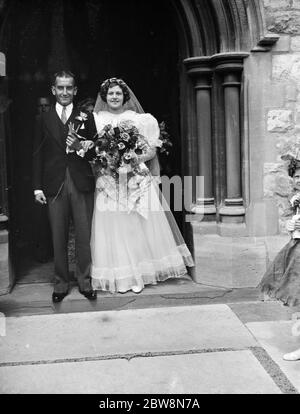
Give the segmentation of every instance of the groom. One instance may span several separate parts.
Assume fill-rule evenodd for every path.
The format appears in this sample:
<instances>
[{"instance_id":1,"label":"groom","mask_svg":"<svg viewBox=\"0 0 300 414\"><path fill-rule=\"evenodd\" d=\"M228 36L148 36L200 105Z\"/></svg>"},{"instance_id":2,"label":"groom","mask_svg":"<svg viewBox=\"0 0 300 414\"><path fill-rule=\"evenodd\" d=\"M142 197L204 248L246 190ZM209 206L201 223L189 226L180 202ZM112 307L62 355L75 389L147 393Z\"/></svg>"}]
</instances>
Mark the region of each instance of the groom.
<instances>
[{"instance_id":1,"label":"groom","mask_svg":"<svg viewBox=\"0 0 300 414\"><path fill-rule=\"evenodd\" d=\"M41 204L47 204L48 208L53 240L55 273L54 290L52 297L54 303L61 302L68 293L69 287L68 249L69 222L72 217L75 230L76 277L78 282L80 293L90 300L96 300L96 291L92 290L90 274L91 257L90 246L91 226L95 184L92 170L88 161L94 154L93 150L84 150L77 134L69 130L70 123L74 125L81 137L91 140L95 137L96 128L92 114L79 112L73 104L73 98L77 93L76 78L70 71L60 71L53 76L52 93L56 100L56 104L49 111L44 113L37 119L34 144L33 163L33 181L35 200Z\"/></svg>"}]
</instances>

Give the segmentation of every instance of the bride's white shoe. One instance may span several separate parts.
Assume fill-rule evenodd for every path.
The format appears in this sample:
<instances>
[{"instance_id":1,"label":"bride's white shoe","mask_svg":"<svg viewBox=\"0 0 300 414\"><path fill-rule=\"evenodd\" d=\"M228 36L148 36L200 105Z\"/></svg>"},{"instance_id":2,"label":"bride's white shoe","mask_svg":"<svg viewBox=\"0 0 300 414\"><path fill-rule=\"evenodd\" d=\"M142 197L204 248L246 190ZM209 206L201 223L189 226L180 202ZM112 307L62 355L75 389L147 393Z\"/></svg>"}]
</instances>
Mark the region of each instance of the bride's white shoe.
<instances>
[{"instance_id":1,"label":"bride's white shoe","mask_svg":"<svg viewBox=\"0 0 300 414\"><path fill-rule=\"evenodd\" d=\"M132 287L132 291L135 293L140 293L143 289L143 287L137 285Z\"/></svg>"},{"instance_id":2,"label":"bride's white shoe","mask_svg":"<svg viewBox=\"0 0 300 414\"><path fill-rule=\"evenodd\" d=\"M136 285L132 287L131 290L135 293L140 293L143 289L143 287L141 286ZM123 294L128 292L128 290L124 289L119 289L118 292L119 293Z\"/></svg>"},{"instance_id":3,"label":"bride's white shoe","mask_svg":"<svg viewBox=\"0 0 300 414\"><path fill-rule=\"evenodd\" d=\"M283 354L283 359L287 361L295 361L300 360L300 349L297 350L290 353L288 353L284 355Z\"/></svg>"}]
</instances>

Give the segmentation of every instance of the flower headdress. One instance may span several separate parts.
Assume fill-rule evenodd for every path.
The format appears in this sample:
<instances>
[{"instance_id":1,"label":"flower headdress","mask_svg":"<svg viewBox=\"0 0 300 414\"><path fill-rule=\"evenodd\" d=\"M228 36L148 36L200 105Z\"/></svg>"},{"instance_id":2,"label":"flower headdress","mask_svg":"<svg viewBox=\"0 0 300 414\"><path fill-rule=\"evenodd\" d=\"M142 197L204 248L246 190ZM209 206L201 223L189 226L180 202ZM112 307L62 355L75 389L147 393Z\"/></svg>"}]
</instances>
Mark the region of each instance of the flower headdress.
<instances>
[{"instance_id":1,"label":"flower headdress","mask_svg":"<svg viewBox=\"0 0 300 414\"><path fill-rule=\"evenodd\" d=\"M113 78L109 78L107 79L101 84L100 88L104 87L108 87L113 83L118 84L120 86L128 87L127 86L126 84L122 79L114 77Z\"/></svg>"}]
</instances>

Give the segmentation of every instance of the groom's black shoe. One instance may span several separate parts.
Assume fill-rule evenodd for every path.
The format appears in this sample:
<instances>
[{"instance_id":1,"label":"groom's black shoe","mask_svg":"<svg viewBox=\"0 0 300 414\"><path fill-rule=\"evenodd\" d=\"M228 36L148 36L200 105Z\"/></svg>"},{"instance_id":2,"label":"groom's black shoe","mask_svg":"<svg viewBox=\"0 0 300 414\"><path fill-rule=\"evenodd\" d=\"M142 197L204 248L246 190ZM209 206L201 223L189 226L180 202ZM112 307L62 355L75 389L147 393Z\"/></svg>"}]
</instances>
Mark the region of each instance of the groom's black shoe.
<instances>
[{"instance_id":1,"label":"groom's black shoe","mask_svg":"<svg viewBox=\"0 0 300 414\"><path fill-rule=\"evenodd\" d=\"M64 298L64 297L68 295L68 292L59 293L53 292L52 297L52 299L53 303L57 303L61 302Z\"/></svg>"},{"instance_id":2,"label":"groom's black shoe","mask_svg":"<svg viewBox=\"0 0 300 414\"><path fill-rule=\"evenodd\" d=\"M78 291L88 299L91 300L96 300L97 298L97 291L93 290L87 291L82 291L80 290Z\"/></svg>"}]
</instances>

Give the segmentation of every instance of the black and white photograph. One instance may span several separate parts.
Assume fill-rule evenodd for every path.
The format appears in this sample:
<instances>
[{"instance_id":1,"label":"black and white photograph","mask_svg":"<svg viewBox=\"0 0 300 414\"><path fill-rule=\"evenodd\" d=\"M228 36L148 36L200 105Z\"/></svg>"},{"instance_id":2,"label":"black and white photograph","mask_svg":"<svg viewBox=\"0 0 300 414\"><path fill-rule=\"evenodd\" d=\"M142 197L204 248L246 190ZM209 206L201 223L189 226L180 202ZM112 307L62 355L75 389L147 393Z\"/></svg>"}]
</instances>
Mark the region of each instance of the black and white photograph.
<instances>
[{"instance_id":1,"label":"black and white photograph","mask_svg":"<svg viewBox=\"0 0 300 414\"><path fill-rule=\"evenodd\" d=\"M205 405L207 396L300 394L300 211L300 0L0 0L0 394L92 395L94 408L133 412L139 409L211 409L214 405Z\"/></svg>"}]
</instances>

